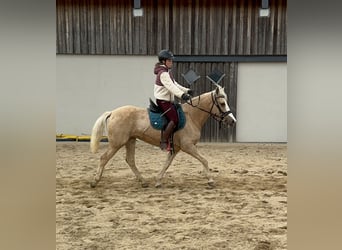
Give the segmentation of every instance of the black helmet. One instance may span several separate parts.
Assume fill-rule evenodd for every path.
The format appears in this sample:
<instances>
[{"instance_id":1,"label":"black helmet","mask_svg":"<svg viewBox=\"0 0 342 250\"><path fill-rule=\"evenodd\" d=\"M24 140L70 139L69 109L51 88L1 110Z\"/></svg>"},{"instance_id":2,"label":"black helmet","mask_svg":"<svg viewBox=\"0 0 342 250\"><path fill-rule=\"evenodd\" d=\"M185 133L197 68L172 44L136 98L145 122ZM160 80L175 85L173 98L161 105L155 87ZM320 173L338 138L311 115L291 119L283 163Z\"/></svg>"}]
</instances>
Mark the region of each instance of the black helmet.
<instances>
[{"instance_id":1,"label":"black helmet","mask_svg":"<svg viewBox=\"0 0 342 250\"><path fill-rule=\"evenodd\" d=\"M167 50L161 50L158 55L159 62L162 62L164 60L169 59L173 60L174 58L173 53L171 51Z\"/></svg>"}]
</instances>

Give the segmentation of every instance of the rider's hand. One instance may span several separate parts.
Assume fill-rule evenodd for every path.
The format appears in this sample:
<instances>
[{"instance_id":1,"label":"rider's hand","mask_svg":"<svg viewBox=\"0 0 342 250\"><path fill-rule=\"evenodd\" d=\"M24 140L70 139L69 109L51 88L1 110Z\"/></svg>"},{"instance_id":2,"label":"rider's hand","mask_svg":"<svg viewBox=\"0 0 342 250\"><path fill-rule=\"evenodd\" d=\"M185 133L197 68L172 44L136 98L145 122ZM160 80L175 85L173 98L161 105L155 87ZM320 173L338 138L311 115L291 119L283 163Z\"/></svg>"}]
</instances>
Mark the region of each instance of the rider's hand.
<instances>
[{"instance_id":1,"label":"rider's hand","mask_svg":"<svg viewBox=\"0 0 342 250\"><path fill-rule=\"evenodd\" d=\"M183 93L181 97L183 99L181 100L188 101L191 97L189 94Z\"/></svg>"},{"instance_id":2,"label":"rider's hand","mask_svg":"<svg viewBox=\"0 0 342 250\"><path fill-rule=\"evenodd\" d=\"M191 96L193 96L194 92L194 91L190 89L186 92Z\"/></svg>"}]
</instances>

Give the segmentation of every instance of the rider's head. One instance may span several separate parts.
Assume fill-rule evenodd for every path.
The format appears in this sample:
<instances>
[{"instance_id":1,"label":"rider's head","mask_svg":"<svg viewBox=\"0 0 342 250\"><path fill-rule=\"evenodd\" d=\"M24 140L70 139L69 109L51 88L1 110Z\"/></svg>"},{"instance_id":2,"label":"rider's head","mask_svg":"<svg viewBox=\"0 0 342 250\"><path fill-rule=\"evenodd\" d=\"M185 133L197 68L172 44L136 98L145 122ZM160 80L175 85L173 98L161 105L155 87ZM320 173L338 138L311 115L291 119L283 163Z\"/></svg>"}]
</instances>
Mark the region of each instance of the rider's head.
<instances>
[{"instance_id":1,"label":"rider's head","mask_svg":"<svg viewBox=\"0 0 342 250\"><path fill-rule=\"evenodd\" d=\"M158 58L159 62L165 64L166 60L173 60L174 58L173 53L171 51L164 49L165 50L161 50L158 55Z\"/></svg>"}]
</instances>

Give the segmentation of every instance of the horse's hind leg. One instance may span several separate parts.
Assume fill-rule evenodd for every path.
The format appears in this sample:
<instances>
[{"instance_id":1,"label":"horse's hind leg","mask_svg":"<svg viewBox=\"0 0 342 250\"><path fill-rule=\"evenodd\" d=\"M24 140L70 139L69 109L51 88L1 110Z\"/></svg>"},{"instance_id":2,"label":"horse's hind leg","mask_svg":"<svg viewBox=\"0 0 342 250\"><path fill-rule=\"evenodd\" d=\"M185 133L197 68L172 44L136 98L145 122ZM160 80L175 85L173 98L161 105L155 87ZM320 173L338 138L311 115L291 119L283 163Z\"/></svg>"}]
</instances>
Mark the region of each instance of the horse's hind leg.
<instances>
[{"instance_id":1,"label":"horse's hind leg","mask_svg":"<svg viewBox=\"0 0 342 250\"><path fill-rule=\"evenodd\" d=\"M100 163L99 163L96 174L94 178L94 181L89 185L93 188L96 187L96 186L100 180L103 173L104 168L105 166L108 162L114 155L118 150L120 148L113 148L110 144L109 147L105 153L101 155L100 159Z\"/></svg>"},{"instance_id":2,"label":"horse's hind leg","mask_svg":"<svg viewBox=\"0 0 342 250\"><path fill-rule=\"evenodd\" d=\"M148 183L146 182L137 168L135 164L135 153L136 139L132 138L134 139L130 139L126 144L126 161L137 178L141 183L142 187L147 187L148 185Z\"/></svg>"},{"instance_id":3,"label":"horse's hind leg","mask_svg":"<svg viewBox=\"0 0 342 250\"><path fill-rule=\"evenodd\" d=\"M195 145L191 144L192 145L187 145L183 148L182 146L182 149L183 151L189 154L200 161L201 162L203 166L204 172L205 175L208 180L208 184L213 186L214 182L211 176L208 165L208 161L202 156L199 154L197 149Z\"/></svg>"},{"instance_id":4,"label":"horse's hind leg","mask_svg":"<svg viewBox=\"0 0 342 250\"><path fill-rule=\"evenodd\" d=\"M177 153L178 152L174 152L172 155L169 151L167 159L163 167L163 168L159 174L158 173L157 180L155 186L156 187L158 188L161 187L161 181L166 171L171 164Z\"/></svg>"}]
</instances>

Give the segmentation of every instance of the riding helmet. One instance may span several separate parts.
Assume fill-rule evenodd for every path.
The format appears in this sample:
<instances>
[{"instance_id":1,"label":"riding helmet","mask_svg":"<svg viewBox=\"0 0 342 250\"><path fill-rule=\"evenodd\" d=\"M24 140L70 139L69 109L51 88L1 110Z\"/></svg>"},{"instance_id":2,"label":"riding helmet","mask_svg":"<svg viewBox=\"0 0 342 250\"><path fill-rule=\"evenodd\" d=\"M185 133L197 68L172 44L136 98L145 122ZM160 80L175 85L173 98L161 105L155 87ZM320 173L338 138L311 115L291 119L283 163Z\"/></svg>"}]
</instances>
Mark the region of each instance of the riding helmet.
<instances>
[{"instance_id":1,"label":"riding helmet","mask_svg":"<svg viewBox=\"0 0 342 250\"><path fill-rule=\"evenodd\" d=\"M161 50L158 55L159 62L162 62L164 60L169 59L173 60L174 58L173 53L171 51L167 50L163 49L165 50Z\"/></svg>"}]
</instances>

